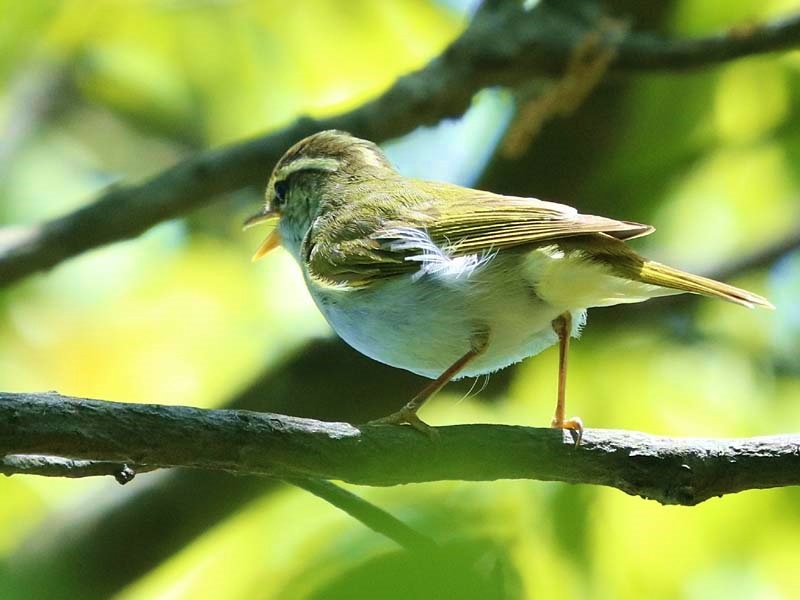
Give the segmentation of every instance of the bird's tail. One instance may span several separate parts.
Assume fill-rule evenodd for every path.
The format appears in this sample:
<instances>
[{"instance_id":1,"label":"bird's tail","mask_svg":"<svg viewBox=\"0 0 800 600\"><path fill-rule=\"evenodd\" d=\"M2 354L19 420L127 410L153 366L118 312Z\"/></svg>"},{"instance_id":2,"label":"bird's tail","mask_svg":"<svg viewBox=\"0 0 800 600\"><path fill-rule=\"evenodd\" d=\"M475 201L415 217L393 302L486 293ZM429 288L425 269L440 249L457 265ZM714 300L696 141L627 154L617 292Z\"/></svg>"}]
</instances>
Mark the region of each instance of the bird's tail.
<instances>
[{"instance_id":1,"label":"bird's tail","mask_svg":"<svg viewBox=\"0 0 800 600\"><path fill-rule=\"evenodd\" d=\"M672 268L654 261L645 260L638 274L641 282L691 293L720 298L741 305L751 308L758 306L770 309L776 308L766 298L739 288L704 277L695 275Z\"/></svg>"}]
</instances>

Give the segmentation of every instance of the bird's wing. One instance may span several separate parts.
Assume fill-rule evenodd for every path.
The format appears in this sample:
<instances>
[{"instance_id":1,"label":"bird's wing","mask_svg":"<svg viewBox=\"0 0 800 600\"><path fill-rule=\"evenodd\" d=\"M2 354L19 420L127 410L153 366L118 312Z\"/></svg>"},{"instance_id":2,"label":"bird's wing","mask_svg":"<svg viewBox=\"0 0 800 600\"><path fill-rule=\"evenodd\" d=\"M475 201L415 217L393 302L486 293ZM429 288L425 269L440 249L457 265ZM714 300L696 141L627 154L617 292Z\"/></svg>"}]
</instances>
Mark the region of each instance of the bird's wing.
<instances>
[{"instance_id":1,"label":"bird's wing","mask_svg":"<svg viewBox=\"0 0 800 600\"><path fill-rule=\"evenodd\" d=\"M575 209L566 205L529 198L505 196L475 190L469 197L460 198L449 203L448 210L426 228L434 242L448 245L455 256L502 249L580 235L601 233L623 240L646 235L654 231L653 227L633 222L622 221L598 216L581 214Z\"/></svg>"},{"instance_id":2,"label":"bird's wing","mask_svg":"<svg viewBox=\"0 0 800 600\"><path fill-rule=\"evenodd\" d=\"M506 196L419 181L404 189L402 197L394 199L391 204L375 203L379 208L365 220L363 215L343 217L340 212L312 229L308 240L306 258L312 278L338 285L361 287L377 280L402 274L445 271L449 258L487 256L500 250L588 234L604 234L622 240L649 234L654 229L647 225L582 214L569 206L528 198ZM463 265L478 264L461 261Z\"/></svg>"}]
</instances>

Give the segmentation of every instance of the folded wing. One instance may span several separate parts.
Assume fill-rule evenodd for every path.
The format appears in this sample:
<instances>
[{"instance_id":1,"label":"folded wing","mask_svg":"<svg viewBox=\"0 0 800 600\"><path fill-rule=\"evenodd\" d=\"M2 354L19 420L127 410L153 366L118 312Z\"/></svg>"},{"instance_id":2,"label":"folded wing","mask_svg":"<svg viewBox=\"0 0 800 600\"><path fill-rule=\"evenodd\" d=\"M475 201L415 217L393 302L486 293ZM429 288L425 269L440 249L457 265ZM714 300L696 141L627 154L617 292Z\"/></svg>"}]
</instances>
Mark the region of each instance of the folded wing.
<instances>
[{"instance_id":1,"label":"folded wing","mask_svg":"<svg viewBox=\"0 0 800 600\"><path fill-rule=\"evenodd\" d=\"M624 240L649 234L655 229L647 225L582 214L569 206L528 198L505 196L442 184L418 181L405 188L402 197L380 203L376 197L368 212L356 210L345 216L341 210L334 216L321 218L320 226L312 228L306 243L306 256L311 276L320 283L361 287L380 279L419 271L426 264L419 259L422 254L431 252L430 242L448 257L485 256L501 250L587 234L604 234L620 240ZM410 227L419 231L419 236L409 234ZM409 243L417 237L421 240L419 244Z\"/></svg>"}]
</instances>

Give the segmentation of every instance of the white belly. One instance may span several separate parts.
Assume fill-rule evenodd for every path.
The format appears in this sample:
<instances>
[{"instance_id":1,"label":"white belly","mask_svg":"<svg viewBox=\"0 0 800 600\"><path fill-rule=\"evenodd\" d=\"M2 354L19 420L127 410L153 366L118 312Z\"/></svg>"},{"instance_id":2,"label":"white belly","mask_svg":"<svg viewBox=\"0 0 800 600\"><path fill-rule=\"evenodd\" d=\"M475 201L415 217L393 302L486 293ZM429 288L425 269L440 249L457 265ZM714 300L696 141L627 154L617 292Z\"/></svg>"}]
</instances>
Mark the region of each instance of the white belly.
<instances>
[{"instance_id":1,"label":"white belly","mask_svg":"<svg viewBox=\"0 0 800 600\"><path fill-rule=\"evenodd\" d=\"M569 308L573 314L574 335L585 320L585 311L580 308L553 305L542 300L536 292L536 281L522 274L521 261L530 262L529 253L505 252L468 273L439 276L430 274L414 279L411 275L389 278L365 289L320 287L309 281L309 287L319 308L335 331L349 344L364 354L378 361L432 378L437 377L470 349L473 337L479 332L488 332L488 344L484 352L469 363L459 376L473 376L495 371L533 355L558 341L551 325L553 320Z\"/></svg>"}]
</instances>

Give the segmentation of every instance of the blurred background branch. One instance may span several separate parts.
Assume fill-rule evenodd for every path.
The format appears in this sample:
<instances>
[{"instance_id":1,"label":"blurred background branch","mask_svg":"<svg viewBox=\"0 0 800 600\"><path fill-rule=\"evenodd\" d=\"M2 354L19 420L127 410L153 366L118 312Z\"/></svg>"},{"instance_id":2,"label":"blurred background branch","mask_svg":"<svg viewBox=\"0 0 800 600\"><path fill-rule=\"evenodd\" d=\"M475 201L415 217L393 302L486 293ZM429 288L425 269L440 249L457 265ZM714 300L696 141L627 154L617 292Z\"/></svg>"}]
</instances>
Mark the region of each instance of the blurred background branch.
<instances>
[{"instance_id":1,"label":"blurred background branch","mask_svg":"<svg viewBox=\"0 0 800 600\"><path fill-rule=\"evenodd\" d=\"M488 2L476 14L468 29L443 52L420 71L402 77L381 96L354 110L326 119L302 118L289 128L251 140L204 152L183 161L140 184L114 184L91 203L70 214L36 225L0 229L0 285L6 285L98 246L134 237L163 221L183 215L214 200L220 194L251 186L263 185L268 169L293 142L321 129L341 129L378 142L404 134L421 125L429 124L464 113L474 95L485 87L501 85L513 88L540 76L562 74L587 38L608 64L604 67L616 72L696 68L757 53L770 52L800 45L800 16L763 24L754 24L697 40L671 40L634 32L622 35L619 28L610 27L592 3L566 3L543 1L528 11L520 1L510 1Z\"/></svg>"},{"instance_id":2,"label":"blurred background branch","mask_svg":"<svg viewBox=\"0 0 800 600\"><path fill-rule=\"evenodd\" d=\"M376 532L381 534L396 542L399 546L413 552L419 552L422 556L436 551L437 545L432 539L418 532L380 508L364 500L355 494L336 485L330 481L308 477L283 477L285 481L318 497L335 506Z\"/></svg>"},{"instance_id":3,"label":"blurred background branch","mask_svg":"<svg viewBox=\"0 0 800 600\"><path fill-rule=\"evenodd\" d=\"M498 425L455 426L437 429L441 439L430 439L409 428L393 426L363 426L308 420L268 413L97 401L50 394L0 393L0 454L38 454L157 468L188 467L292 479L307 477L339 480L363 485L382 486L442 480L534 479L605 485L666 504L694 505L716 496L742 491L800 484L800 436L787 435L735 440L672 439L611 430L587 430L582 446L574 449L563 431ZM60 476L47 466L39 474ZM13 464L2 467L6 474L13 473Z\"/></svg>"}]
</instances>

